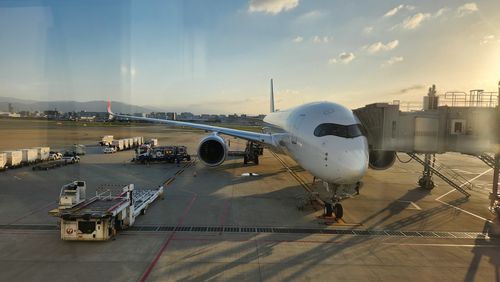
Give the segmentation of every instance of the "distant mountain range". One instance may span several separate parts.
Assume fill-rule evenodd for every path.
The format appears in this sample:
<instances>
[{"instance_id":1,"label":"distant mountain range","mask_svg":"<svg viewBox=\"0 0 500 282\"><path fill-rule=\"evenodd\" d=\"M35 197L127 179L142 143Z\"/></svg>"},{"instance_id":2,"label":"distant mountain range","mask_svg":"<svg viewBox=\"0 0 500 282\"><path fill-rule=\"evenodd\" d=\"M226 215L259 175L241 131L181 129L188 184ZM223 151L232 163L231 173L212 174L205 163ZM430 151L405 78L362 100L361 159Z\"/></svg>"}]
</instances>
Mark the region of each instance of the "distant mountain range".
<instances>
[{"instance_id":1,"label":"distant mountain range","mask_svg":"<svg viewBox=\"0 0 500 282\"><path fill-rule=\"evenodd\" d=\"M56 109L61 112L77 112L81 111L94 112L106 112L107 101L89 101L85 102L69 101L41 101L20 99L11 97L0 97L0 112L4 112L8 111L8 104L11 103L15 112L24 111L43 111ZM132 105L120 102L112 102L113 111L119 113L126 113L130 114L135 113L146 113L162 111L162 110L153 107Z\"/></svg>"}]
</instances>

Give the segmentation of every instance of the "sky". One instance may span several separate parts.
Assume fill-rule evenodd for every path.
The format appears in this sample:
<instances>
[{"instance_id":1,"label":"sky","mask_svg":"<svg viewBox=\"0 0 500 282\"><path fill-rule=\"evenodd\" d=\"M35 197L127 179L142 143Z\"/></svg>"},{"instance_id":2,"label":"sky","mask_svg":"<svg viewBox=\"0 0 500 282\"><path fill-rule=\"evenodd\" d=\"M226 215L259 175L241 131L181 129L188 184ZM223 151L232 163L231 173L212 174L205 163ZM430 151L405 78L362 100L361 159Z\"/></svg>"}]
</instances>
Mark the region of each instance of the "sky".
<instances>
[{"instance_id":1,"label":"sky","mask_svg":"<svg viewBox=\"0 0 500 282\"><path fill-rule=\"evenodd\" d=\"M466 1L454 0L420 1L253 0L200 1L188 0L154 1L150 0L22 1L0 0L0 96L41 100L113 100L177 112L186 111L197 113L267 113L269 109L269 79L274 78L276 107L283 109L314 101L332 101L354 108L377 102L419 102L432 84L436 84L439 93L477 89L496 92L500 73L500 0Z\"/></svg>"}]
</instances>

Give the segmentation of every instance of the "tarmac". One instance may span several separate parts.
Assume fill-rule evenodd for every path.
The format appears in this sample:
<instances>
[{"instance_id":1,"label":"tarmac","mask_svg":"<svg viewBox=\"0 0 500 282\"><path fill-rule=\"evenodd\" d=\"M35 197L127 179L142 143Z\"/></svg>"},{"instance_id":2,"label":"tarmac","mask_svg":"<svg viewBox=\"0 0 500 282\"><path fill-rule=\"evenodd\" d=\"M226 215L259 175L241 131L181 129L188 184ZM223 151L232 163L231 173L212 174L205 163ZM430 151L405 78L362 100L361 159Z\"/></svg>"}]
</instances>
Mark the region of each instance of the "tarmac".
<instances>
[{"instance_id":1,"label":"tarmac","mask_svg":"<svg viewBox=\"0 0 500 282\"><path fill-rule=\"evenodd\" d=\"M434 178L437 186L431 191L422 190L415 185L423 168L413 161L406 164L399 162L386 171L368 171L359 194L347 197L343 202L345 213L342 221L321 218L322 209L309 199L304 187L267 148L258 165L244 165L241 159L229 159L219 167L209 168L199 162L176 164L158 164L142 165L131 163L133 150L104 155L97 146L90 146L81 163L46 171L33 171L28 167L0 172L0 281L78 281L82 280L105 281L208 281L275 281L500 281L500 242L488 236L489 222L495 218L488 210L488 195L491 189L492 171L477 158L452 153L438 156L438 160L473 182L472 197L466 198L438 178ZM61 241L56 219L49 216L48 211L56 206L61 186L76 179L86 181L89 196L99 184L135 184L137 190L165 185L165 199L152 204L145 215L139 217L133 227L107 242L69 242ZM328 193L321 182L312 183L314 178L283 154L276 155L307 185L327 201ZM190 154L195 154L201 133L192 133L188 139L183 134L164 141L172 144L187 144ZM244 142L231 138L231 150L242 149ZM405 162L410 157L400 154L400 159Z\"/></svg>"}]
</instances>

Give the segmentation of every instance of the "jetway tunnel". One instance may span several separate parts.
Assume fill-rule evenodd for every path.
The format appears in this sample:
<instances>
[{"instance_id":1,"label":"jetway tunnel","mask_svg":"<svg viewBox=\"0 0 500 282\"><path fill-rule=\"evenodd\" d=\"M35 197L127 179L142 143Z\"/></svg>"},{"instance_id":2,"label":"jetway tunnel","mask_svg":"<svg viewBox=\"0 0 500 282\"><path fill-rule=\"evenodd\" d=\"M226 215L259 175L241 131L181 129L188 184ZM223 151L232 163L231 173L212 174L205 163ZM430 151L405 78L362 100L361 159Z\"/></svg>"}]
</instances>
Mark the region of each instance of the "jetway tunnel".
<instances>
[{"instance_id":1,"label":"jetway tunnel","mask_svg":"<svg viewBox=\"0 0 500 282\"><path fill-rule=\"evenodd\" d=\"M476 156L494 169L493 190L491 194L491 209L500 214L500 195L498 195L498 179L500 148L500 110L499 103L500 81L499 92L485 92L481 90L471 90L468 94L464 92L448 92L442 95L437 95L434 84L423 98L422 106L419 110L407 111L402 111L398 100L391 103L373 103L353 111L366 129L371 158L370 163L374 166L378 165L384 169L391 166L397 152L408 154L412 159L423 165L422 175L418 182L419 186L425 189L430 189L434 188L433 176L439 177L466 196L471 196L466 190L474 188L472 184L461 175L450 168L436 162L435 155L450 152L454 152Z\"/></svg>"}]
</instances>

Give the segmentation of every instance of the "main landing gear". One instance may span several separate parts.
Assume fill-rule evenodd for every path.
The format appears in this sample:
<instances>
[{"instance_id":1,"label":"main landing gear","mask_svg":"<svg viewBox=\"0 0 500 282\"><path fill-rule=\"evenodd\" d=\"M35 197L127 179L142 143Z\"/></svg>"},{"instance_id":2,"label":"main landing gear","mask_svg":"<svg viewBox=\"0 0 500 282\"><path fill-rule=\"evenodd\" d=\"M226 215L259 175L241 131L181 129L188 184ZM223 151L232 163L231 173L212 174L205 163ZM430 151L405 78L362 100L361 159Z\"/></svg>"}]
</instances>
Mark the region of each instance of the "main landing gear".
<instances>
[{"instance_id":1,"label":"main landing gear","mask_svg":"<svg viewBox=\"0 0 500 282\"><path fill-rule=\"evenodd\" d=\"M263 148L260 144L249 141L250 142L247 142L244 154L244 164L249 164L247 163L252 162L256 165L260 164L259 163L259 158L263 153Z\"/></svg>"}]
</instances>

